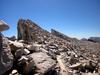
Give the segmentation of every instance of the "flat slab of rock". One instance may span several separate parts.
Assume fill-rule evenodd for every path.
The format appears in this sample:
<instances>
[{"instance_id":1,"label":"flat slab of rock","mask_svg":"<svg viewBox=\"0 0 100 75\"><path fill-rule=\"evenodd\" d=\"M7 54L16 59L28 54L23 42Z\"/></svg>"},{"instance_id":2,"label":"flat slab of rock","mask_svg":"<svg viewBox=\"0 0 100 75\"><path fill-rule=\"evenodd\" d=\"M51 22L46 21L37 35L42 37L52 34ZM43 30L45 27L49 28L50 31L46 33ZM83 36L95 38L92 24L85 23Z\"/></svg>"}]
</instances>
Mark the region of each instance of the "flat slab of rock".
<instances>
[{"instance_id":1,"label":"flat slab of rock","mask_svg":"<svg viewBox=\"0 0 100 75\"><path fill-rule=\"evenodd\" d=\"M45 74L43 73L47 72L52 69L55 65L56 64L54 60L52 59L50 59L52 58L45 53L41 52L37 52L29 55L31 56L29 57L32 57L37 68L39 69L36 71L42 74Z\"/></svg>"},{"instance_id":2,"label":"flat slab of rock","mask_svg":"<svg viewBox=\"0 0 100 75\"><path fill-rule=\"evenodd\" d=\"M23 43L22 43L15 41L10 41L9 39L9 43L12 44L18 48L23 48Z\"/></svg>"},{"instance_id":3,"label":"flat slab of rock","mask_svg":"<svg viewBox=\"0 0 100 75\"><path fill-rule=\"evenodd\" d=\"M68 67L70 68L74 68L72 69L77 68L78 68L82 67L82 63L77 63L75 64L74 64L70 66Z\"/></svg>"}]
</instances>

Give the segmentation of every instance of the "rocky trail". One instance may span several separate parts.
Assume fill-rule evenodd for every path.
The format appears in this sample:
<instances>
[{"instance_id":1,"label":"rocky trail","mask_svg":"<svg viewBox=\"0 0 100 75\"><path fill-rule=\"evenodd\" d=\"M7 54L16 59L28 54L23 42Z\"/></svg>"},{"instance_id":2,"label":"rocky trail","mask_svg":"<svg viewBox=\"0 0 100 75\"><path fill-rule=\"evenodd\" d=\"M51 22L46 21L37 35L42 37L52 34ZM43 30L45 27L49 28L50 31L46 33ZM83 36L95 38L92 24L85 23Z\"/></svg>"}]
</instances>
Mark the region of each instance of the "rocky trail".
<instances>
[{"instance_id":1,"label":"rocky trail","mask_svg":"<svg viewBox=\"0 0 100 75\"><path fill-rule=\"evenodd\" d=\"M7 54L7 56L0 52L0 59L3 59L3 61L0 61L0 63L4 64L5 65L10 65L11 66L5 67L0 66L0 75L100 75L100 43L94 43L94 42L78 40L79 39L69 37L53 29L51 29L51 32L46 31L30 20L28 18L27 20L19 19L17 27L18 35L17 39L14 37L10 38L3 40L5 39L2 39L1 43L3 43L0 47L0 49L5 51L5 54ZM8 40L8 46L5 46L5 45ZM1 33L0 36L1 38L5 38L6 37L1 36ZM4 62L8 61L11 63L6 63ZM9 57L10 58L6 59L8 55ZM4 41L6 40L6 42Z\"/></svg>"}]
</instances>

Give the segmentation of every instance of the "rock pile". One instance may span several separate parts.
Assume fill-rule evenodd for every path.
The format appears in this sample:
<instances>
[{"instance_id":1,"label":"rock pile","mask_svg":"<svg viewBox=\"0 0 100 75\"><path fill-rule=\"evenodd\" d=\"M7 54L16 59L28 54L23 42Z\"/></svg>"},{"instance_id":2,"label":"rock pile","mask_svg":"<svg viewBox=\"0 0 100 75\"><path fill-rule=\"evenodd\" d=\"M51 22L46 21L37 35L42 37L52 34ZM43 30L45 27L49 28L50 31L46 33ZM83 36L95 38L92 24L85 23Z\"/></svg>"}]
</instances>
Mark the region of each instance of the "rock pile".
<instances>
[{"instance_id":1,"label":"rock pile","mask_svg":"<svg viewBox=\"0 0 100 75\"><path fill-rule=\"evenodd\" d=\"M13 70L7 75L11 74L9 75L99 75L100 73L100 45L99 43L95 43L87 41L84 41L73 38L71 38L55 30L52 30L51 33L43 29L36 24L34 23L30 20L29 19L27 20L20 19L18 22L18 28L17 26L18 32L18 39L13 41L14 40L10 40L8 41L12 51L14 58L14 62L13 66L11 70Z\"/></svg>"}]
</instances>

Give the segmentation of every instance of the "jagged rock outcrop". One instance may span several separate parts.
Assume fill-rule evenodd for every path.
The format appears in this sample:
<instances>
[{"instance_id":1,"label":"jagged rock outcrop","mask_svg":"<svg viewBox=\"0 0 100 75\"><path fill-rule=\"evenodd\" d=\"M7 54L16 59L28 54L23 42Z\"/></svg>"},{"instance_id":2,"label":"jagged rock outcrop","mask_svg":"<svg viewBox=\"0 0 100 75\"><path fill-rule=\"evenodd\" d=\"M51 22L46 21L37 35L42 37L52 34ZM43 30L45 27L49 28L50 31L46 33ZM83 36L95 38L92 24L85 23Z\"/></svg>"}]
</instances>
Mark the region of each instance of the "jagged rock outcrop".
<instances>
[{"instance_id":1,"label":"jagged rock outcrop","mask_svg":"<svg viewBox=\"0 0 100 75\"><path fill-rule=\"evenodd\" d=\"M18 40L24 40L26 42L31 42L35 40L38 40L38 38L37 38L35 33L33 32L39 32L37 30L39 29L40 31L40 27L39 27L34 23L30 21L32 20L27 19L29 20L24 20L20 19L18 23L18 28L17 26L18 34Z\"/></svg>"},{"instance_id":2,"label":"jagged rock outcrop","mask_svg":"<svg viewBox=\"0 0 100 75\"><path fill-rule=\"evenodd\" d=\"M19 39L24 40L26 41L24 42L30 41L28 42L32 41L31 35L31 31L30 26L31 26L33 25L29 25L28 22L27 22L24 20L19 20L17 30L18 28L18 40L21 40Z\"/></svg>"},{"instance_id":3,"label":"jagged rock outcrop","mask_svg":"<svg viewBox=\"0 0 100 75\"><path fill-rule=\"evenodd\" d=\"M64 34L57 31L53 29L51 29L51 34L52 34L65 40L70 42L75 41L80 41L78 39L67 37L69 36L64 35Z\"/></svg>"}]
</instances>

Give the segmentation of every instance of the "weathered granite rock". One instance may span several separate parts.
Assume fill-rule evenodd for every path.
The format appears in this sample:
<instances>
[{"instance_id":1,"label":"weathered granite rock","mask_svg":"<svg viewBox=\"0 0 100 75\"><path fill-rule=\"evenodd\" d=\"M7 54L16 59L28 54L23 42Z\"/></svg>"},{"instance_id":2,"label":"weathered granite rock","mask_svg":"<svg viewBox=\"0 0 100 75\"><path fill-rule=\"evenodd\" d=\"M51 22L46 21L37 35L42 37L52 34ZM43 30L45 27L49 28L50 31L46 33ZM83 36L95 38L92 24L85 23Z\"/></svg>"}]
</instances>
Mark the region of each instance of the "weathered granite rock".
<instances>
[{"instance_id":1,"label":"weathered granite rock","mask_svg":"<svg viewBox=\"0 0 100 75\"><path fill-rule=\"evenodd\" d=\"M8 24L1 20L0 21L0 32L6 30L10 29L9 28Z\"/></svg>"},{"instance_id":2,"label":"weathered granite rock","mask_svg":"<svg viewBox=\"0 0 100 75\"><path fill-rule=\"evenodd\" d=\"M23 43L17 42L18 41L13 41L9 40L9 44L14 46L14 48L10 47L13 49L16 49L17 48L17 49L22 48L24 47ZM15 48L15 47L16 47L16 48Z\"/></svg>"},{"instance_id":3,"label":"weathered granite rock","mask_svg":"<svg viewBox=\"0 0 100 75\"><path fill-rule=\"evenodd\" d=\"M15 54L16 50L24 48L24 47L23 43L17 42L18 41L13 41L9 40L9 43L12 53Z\"/></svg>"},{"instance_id":4,"label":"weathered granite rock","mask_svg":"<svg viewBox=\"0 0 100 75\"><path fill-rule=\"evenodd\" d=\"M15 53L15 58L20 58L23 54L22 49L18 49Z\"/></svg>"},{"instance_id":5,"label":"weathered granite rock","mask_svg":"<svg viewBox=\"0 0 100 75\"><path fill-rule=\"evenodd\" d=\"M33 60L29 61L27 61L23 67L23 71L26 75L30 75L30 73L34 74L35 68L36 70L35 64Z\"/></svg>"},{"instance_id":6,"label":"weathered granite rock","mask_svg":"<svg viewBox=\"0 0 100 75\"><path fill-rule=\"evenodd\" d=\"M15 57L18 58L19 58L23 55L26 55L30 53L31 52L27 49L18 49L15 53Z\"/></svg>"},{"instance_id":7,"label":"weathered granite rock","mask_svg":"<svg viewBox=\"0 0 100 75\"><path fill-rule=\"evenodd\" d=\"M24 49L23 52L23 54L27 55L31 52L27 49Z\"/></svg>"},{"instance_id":8,"label":"weathered granite rock","mask_svg":"<svg viewBox=\"0 0 100 75\"><path fill-rule=\"evenodd\" d=\"M28 75L30 75L31 72L32 74L35 70L36 69L34 61L30 56L23 56L17 61L19 61L18 65L19 64L20 67L21 65L20 69L21 68L23 72L23 74Z\"/></svg>"},{"instance_id":9,"label":"weathered granite rock","mask_svg":"<svg viewBox=\"0 0 100 75\"><path fill-rule=\"evenodd\" d=\"M5 39L1 33L0 34L0 75L1 75L12 68L13 62L13 54L12 56L11 50L9 46L8 41L6 38Z\"/></svg>"},{"instance_id":10,"label":"weathered granite rock","mask_svg":"<svg viewBox=\"0 0 100 75\"><path fill-rule=\"evenodd\" d=\"M31 42L34 41L36 38L34 37L36 37L34 33L33 27L35 27L32 25L37 25L29 20L24 20L20 19L18 23L18 28L17 26L18 34L18 40L24 40L27 44L27 42ZM34 40L33 40L33 39L34 39Z\"/></svg>"},{"instance_id":11,"label":"weathered granite rock","mask_svg":"<svg viewBox=\"0 0 100 75\"><path fill-rule=\"evenodd\" d=\"M35 70L42 75L55 67L55 63L56 64L54 60L49 57L51 56L49 56L45 53L41 52L37 52L29 55L31 56L29 57L32 57L36 66L38 69L39 70Z\"/></svg>"}]
</instances>

